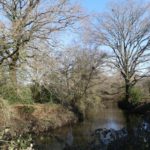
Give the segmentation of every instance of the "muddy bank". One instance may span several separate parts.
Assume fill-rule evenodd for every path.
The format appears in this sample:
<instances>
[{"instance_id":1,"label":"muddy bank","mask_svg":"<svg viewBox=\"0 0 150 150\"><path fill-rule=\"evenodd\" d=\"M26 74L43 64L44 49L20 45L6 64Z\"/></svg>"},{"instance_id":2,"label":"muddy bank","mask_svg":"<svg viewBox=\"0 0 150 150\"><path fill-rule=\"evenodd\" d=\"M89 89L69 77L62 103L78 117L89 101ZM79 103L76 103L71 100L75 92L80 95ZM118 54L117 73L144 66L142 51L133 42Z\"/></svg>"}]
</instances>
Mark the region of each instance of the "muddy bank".
<instances>
[{"instance_id":1,"label":"muddy bank","mask_svg":"<svg viewBox=\"0 0 150 150\"><path fill-rule=\"evenodd\" d=\"M37 134L45 132L64 126L76 123L77 122L77 118L74 114L74 113L66 109L60 105L56 105L52 104L53 105L47 104L37 104L33 105L15 105L11 106L10 120L0 125L2 130L5 126L10 127L10 130L14 133L22 134L25 133L30 133Z\"/></svg>"}]
</instances>

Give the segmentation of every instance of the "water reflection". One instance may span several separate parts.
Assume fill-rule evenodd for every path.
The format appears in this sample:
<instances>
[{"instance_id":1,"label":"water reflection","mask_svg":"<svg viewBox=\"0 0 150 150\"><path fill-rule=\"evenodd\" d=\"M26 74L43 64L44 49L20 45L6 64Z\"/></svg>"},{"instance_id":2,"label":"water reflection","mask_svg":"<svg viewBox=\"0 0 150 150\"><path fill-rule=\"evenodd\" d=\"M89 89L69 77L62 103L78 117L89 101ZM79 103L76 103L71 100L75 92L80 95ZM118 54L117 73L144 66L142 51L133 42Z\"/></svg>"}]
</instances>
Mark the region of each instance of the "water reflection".
<instances>
[{"instance_id":1,"label":"water reflection","mask_svg":"<svg viewBox=\"0 0 150 150\"><path fill-rule=\"evenodd\" d=\"M119 109L116 103L109 102L107 105L107 108L100 109L100 110L95 113L91 113L91 116L89 115L90 116L88 120L88 122L91 121L90 123L92 124L92 130L99 128L105 128L109 129L111 128L117 130L122 129L120 128L126 127L126 120L125 115L123 111Z\"/></svg>"},{"instance_id":2,"label":"water reflection","mask_svg":"<svg viewBox=\"0 0 150 150\"><path fill-rule=\"evenodd\" d=\"M42 138L37 137L36 142L37 144L38 142L38 149L41 150L50 150L48 149L55 150L63 150L66 146L67 144L68 146L75 145L80 145L81 147L86 145L89 142L91 134L95 129L101 128L105 128L109 129L111 128L117 130L122 129L120 128L126 127L126 119L123 111L119 109L118 108L116 104L112 103L108 103L108 104L107 108L102 109L95 111L97 110L92 110L89 112L88 110L88 119L81 123L78 123L77 125L66 127L53 131L52 135L54 135L52 137L48 136L41 139Z\"/></svg>"},{"instance_id":3,"label":"water reflection","mask_svg":"<svg viewBox=\"0 0 150 150\"><path fill-rule=\"evenodd\" d=\"M87 120L81 123L75 124L77 125L61 128L54 131L49 135L42 137L37 137L36 140L37 145L36 149L40 150L107 150L108 147L105 144L101 145L100 141L106 141L103 143L109 143L109 138L107 137L122 137L120 136L124 137L120 139L111 139L112 143L109 147L110 150L115 150L113 149L120 150L129 150L127 149L134 150L136 149L141 150L149 150L150 136L150 126L149 121L147 122L144 120L139 116L124 113L124 112L117 107L117 104L112 103L108 103L107 108L98 110L94 110L88 111L87 116L88 114ZM103 133L106 138L102 139L100 139L101 135L96 135L96 139L92 139L92 135L94 131L95 134L96 129L100 129L100 134ZM93 149L89 146L89 144L92 140ZM121 129L124 128L126 129Z\"/></svg>"}]
</instances>

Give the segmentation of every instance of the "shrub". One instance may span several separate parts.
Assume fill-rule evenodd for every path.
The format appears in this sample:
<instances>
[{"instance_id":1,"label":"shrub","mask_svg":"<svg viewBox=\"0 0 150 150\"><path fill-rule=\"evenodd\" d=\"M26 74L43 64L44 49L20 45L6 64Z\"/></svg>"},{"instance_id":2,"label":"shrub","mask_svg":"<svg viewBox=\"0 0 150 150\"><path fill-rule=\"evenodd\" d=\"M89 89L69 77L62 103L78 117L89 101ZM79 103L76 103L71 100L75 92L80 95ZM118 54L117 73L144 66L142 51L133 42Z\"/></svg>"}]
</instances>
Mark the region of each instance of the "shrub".
<instances>
[{"instance_id":1,"label":"shrub","mask_svg":"<svg viewBox=\"0 0 150 150\"><path fill-rule=\"evenodd\" d=\"M1 143L0 147L1 149L16 150L33 150L32 137L29 133L29 136L28 134L24 135L20 135L15 137L12 137L11 133L9 131L5 133L5 131L1 131L3 132L0 132L0 136L1 134L0 139ZM9 141L7 138L8 138L8 133L10 137Z\"/></svg>"},{"instance_id":2,"label":"shrub","mask_svg":"<svg viewBox=\"0 0 150 150\"><path fill-rule=\"evenodd\" d=\"M0 95L11 104L16 103L25 103L29 104L33 102L32 101L31 92L29 87L22 86L18 86L17 90L16 88L15 88L10 84L5 84L7 85L2 85L0 88Z\"/></svg>"},{"instance_id":3,"label":"shrub","mask_svg":"<svg viewBox=\"0 0 150 150\"><path fill-rule=\"evenodd\" d=\"M134 88L130 89L130 100L132 104L136 104L140 102L142 98L143 95L141 90L138 88Z\"/></svg>"},{"instance_id":4,"label":"shrub","mask_svg":"<svg viewBox=\"0 0 150 150\"><path fill-rule=\"evenodd\" d=\"M40 100L40 85L39 84L35 82L35 83L30 86L31 91L31 95L34 102L39 102Z\"/></svg>"},{"instance_id":5,"label":"shrub","mask_svg":"<svg viewBox=\"0 0 150 150\"><path fill-rule=\"evenodd\" d=\"M54 93L47 89L42 85L42 86L35 82L35 83L30 86L32 98L35 103L43 103L52 102L53 103L55 101L56 97Z\"/></svg>"}]
</instances>

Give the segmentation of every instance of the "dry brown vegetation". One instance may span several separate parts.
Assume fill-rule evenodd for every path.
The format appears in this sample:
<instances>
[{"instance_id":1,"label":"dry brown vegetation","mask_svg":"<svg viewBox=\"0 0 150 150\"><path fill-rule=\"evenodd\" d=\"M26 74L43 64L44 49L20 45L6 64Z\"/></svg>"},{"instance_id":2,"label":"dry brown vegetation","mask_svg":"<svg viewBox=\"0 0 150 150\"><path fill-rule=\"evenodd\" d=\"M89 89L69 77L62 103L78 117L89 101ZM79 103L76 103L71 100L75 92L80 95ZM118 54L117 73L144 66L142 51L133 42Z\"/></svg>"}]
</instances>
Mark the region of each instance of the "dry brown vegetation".
<instances>
[{"instance_id":1,"label":"dry brown vegetation","mask_svg":"<svg viewBox=\"0 0 150 150\"><path fill-rule=\"evenodd\" d=\"M21 104L17 105L13 105L9 108L5 109L5 113L3 112L1 113L1 117L0 122L1 122L0 126L2 131L4 128L9 126L13 135L18 134L29 133L33 133L37 134L43 132L49 131L63 126L73 124L77 122L77 118L76 117L71 111L67 110L63 107L60 105L54 105L56 104L50 105L45 104L29 105L24 105ZM9 117L6 113L7 111L7 114L9 110Z\"/></svg>"}]
</instances>

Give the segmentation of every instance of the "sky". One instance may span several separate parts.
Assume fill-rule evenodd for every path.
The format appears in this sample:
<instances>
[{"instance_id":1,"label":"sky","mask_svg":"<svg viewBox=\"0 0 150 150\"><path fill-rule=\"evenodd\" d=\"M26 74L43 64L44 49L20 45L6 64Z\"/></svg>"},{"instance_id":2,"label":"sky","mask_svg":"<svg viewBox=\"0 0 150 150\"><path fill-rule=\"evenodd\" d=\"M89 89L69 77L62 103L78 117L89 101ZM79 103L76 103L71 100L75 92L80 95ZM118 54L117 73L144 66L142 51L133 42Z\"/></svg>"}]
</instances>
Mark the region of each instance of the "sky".
<instances>
[{"instance_id":1,"label":"sky","mask_svg":"<svg viewBox=\"0 0 150 150\"><path fill-rule=\"evenodd\" d=\"M85 9L86 9L90 12L101 12L105 10L105 7L107 10L107 4L112 1L114 0L78 0ZM149 2L150 0L136 0L139 1L141 3L145 2ZM120 1L122 0L115 0L119 2Z\"/></svg>"},{"instance_id":2,"label":"sky","mask_svg":"<svg viewBox=\"0 0 150 150\"><path fill-rule=\"evenodd\" d=\"M110 0L72 0L76 2L76 1L80 3L82 8L86 11L88 12L88 14L96 12L96 13L101 12L102 12L106 9L107 5L108 4ZM68 44L76 37L73 36L75 36L72 32L70 35L70 32L68 37L68 34L66 34L64 35L63 33L63 39L60 40L63 40L63 44L67 45Z\"/></svg>"},{"instance_id":3,"label":"sky","mask_svg":"<svg viewBox=\"0 0 150 150\"><path fill-rule=\"evenodd\" d=\"M106 6L109 1L110 0L81 0L80 2L82 6L83 7L89 11L90 12L100 12L104 10Z\"/></svg>"}]
</instances>

